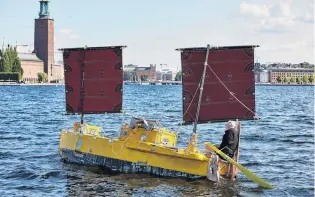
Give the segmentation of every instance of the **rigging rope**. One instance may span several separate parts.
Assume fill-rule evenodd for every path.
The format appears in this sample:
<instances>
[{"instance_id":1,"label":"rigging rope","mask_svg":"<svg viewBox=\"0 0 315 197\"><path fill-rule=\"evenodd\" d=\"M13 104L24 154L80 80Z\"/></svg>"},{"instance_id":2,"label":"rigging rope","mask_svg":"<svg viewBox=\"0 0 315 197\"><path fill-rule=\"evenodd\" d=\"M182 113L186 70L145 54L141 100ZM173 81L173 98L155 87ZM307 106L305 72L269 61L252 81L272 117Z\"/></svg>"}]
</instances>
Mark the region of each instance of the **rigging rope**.
<instances>
[{"instance_id":1,"label":"rigging rope","mask_svg":"<svg viewBox=\"0 0 315 197\"><path fill-rule=\"evenodd\" d=\"M183 118L185 116L188 110L193 102L195 97L197 93L199 88L200 88L201 82L202 79L201 78L197 88L196 89L196 90L192 99L184 114L183 113Z\"/></svg>"},{"instance_id":2,"label":"rigging rope","mask_svg":"<svg viewBox=\"0 0 315 197\"><path fill-rule=\"evenodd\" d=\"M255 115L255 117L259 118L258 115L249 108L236 97L233 92L231 92L221 80L216 74L213 70L209 65L207 65L208 67L219 81L225 88L230 94L231 95L242 105L248 110Z\"/></svg>"}]
</instances>

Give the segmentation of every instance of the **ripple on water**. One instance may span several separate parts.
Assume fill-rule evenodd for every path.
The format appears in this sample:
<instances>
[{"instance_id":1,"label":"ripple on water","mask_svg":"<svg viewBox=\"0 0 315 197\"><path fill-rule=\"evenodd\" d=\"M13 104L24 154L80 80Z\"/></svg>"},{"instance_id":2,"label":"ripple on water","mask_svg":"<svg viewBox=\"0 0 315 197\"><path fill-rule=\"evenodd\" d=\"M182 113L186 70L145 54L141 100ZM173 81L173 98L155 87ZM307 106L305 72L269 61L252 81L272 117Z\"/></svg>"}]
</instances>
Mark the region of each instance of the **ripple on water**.
<instances>
[{"instance_id":1,"label":"ripple on water","mask_svg":"<svg viewBox=\"0 0 315 197\"><path fill-rule=\"evenodd\" d=\"M276 190L263 190L240 173L236 182L224 182L218 185L205 180L189 181L182 179L169 179L139 174L110 174L102 169L62 163L58 155L59 134L61 129L71 127L72 123L79 120L80 116L64 116L64 87L44 86L27 87L29 86L12 87L0 86L0 101L7 105L0 105L0 141L2 149L0 151L0 193L4 196L137 196L301 196L311 196L314 192L313 184L314 180L313 168L314 164L314 92L313 87L280 87L262 86L256 87L257 112L263 118L258 121L243 121L242 127L240 163L276 186ZM180 86L131 86L124 86L124 97L123 107L128 112L159 120L167 127L180 130L179 141L179 146L186 146L192 130L192 125L178 127L182 111L181 96L182 90ZM85 121L104 127L109 136L117 135L122 120L129 121L129 117L116 114L106 115L86 115ZM200 124L198 128L200 148L204 149L202 142L209 141L219 144L223 133L224 123ZM138 97L145 94L147 97Z\"/></svg>"}]
</instances>

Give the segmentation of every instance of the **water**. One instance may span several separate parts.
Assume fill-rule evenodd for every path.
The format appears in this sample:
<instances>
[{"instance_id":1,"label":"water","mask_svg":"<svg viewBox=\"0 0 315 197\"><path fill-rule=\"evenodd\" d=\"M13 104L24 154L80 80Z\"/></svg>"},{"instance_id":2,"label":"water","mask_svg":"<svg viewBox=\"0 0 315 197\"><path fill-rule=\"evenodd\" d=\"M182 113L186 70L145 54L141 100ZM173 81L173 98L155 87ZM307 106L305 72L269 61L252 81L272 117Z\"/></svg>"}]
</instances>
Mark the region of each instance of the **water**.
<instances>
[{"instance_id":1,"label":"water","mask_svg":"<svg viewBox=\"0 0 315 197\"><path fill-rule=\"evenodd\" d=\"M240 173L238 179L234 182L225 182L220 185L215 184L205 180L193 181L178 179L159 178L141 174L127 174L119 175L109 174L97 168L85 167L62 163L57 153L60 130L65 127L71 127L74 121L79 121L79 116L65 116L64 86L0 86L0 196L314 196L314 88L309 86L256 86L257 113L264 119L257 121L250 121L244 122L240 144L241 148L240 163L273 184L278 189L272 190L267 190L259 188ZM150 118L160 119L165 126L181 131L179 141L181 146L185 146L192 129L191 125L178 128L177 124L181 116L181 86L137 86L129 85L124 88L124 107L126 111ZM86 115L86 121L103 126L108 135L116 136L123 117L120 115ZM223 134L223 123L199 125L199 145L203 149L203 142L208 141L219 143ZM126 122L130 118L125 116Z\"/></svg>"}]
</instances>

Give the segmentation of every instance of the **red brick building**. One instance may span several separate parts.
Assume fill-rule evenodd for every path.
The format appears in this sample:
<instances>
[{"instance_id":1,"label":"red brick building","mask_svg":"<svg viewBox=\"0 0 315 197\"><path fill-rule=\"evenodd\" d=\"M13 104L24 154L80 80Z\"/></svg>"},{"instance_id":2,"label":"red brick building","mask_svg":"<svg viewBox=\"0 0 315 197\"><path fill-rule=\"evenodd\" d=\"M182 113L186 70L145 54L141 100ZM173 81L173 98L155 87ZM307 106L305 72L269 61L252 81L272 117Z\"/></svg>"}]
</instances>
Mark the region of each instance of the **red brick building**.
<instances>
[{"instance_id":1,"label":"red brick building","mask_svg":"<svg viewBox=\"0 0 315 197\"><path fill-rule=\"evenodd\" d=\"M36 83L38 80L37 74L40 72L44 72L44 62L37 57L35 53L20 53L18 54L21 64L21 66L23 70L23 78L22 80L28 83Z\"/></svg>"},{"instance_id":2,"label":"red brick building","mask_svg":"<svg viewBox=\"0 0 315 197\"><path fill-rule=\"evenodd\" d=\"M147 76L147 81L156 81L156 66L154 65L150 65L150 67L136 67L134 70L136 76L139 82L141 79L141 77L142 75Z\"/></svg>"},{"instance_id":3,"label":"red brick building","mask_svg":"<svg viewBox=\"0 0 315 197\"><path fill-rule=\"evenodd\" d=\"M44 72L48 75L48 79L49 81L53 79L52 75L53 71L54 61L54 20L49 17L49 0L40 0L40 8L39 17L35 19L34 34L34 53L36 53L37 57L43 61L44 65Z\"/></svg>"}]
</instances>

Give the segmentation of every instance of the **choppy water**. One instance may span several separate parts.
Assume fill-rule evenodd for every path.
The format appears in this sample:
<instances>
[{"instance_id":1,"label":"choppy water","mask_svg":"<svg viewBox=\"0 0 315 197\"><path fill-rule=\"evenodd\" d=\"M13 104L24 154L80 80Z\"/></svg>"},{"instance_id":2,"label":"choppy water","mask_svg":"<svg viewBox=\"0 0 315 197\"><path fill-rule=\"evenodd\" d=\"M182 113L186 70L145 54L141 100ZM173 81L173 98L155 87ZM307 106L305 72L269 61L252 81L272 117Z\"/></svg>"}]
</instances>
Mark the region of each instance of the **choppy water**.
<instances>
[{"instance_id":1,"label":"choppy water","mask_svg":"<svg viewBox=\"0 0 315 197\"><path fill-rule=\"evenodd\" d=\"M65 116L64 87L46 86L0 86L0 196L314 196L314 88L309 86L256 86L257 113L264 119L257 121L251 121L243 122L240 163L276 186L276 190L263 190L240 174L236 182L227 182L221 185L217 185L205 180L197 181L189 181L178 179L168 179L136 174L113 175L96 168L85 167L62 163L57 153L60 130L64 127L70 127L73 122L79 120L79 116ZM181 86L137 86L129 85L124 88L124 108L129 112L152 118L160 119L165 126L178 129L177 123L180 119L181 111ZM102 126L109 135L117 135L118 129L122 120L122 116L116 115L86 115L86 121ZM199 125L199 143L201 147L204 141L219 143L223 132L223 123ZM181 128L180 142L184 147L192 130L191 126Z\"/></svg>"}]
</instances>

